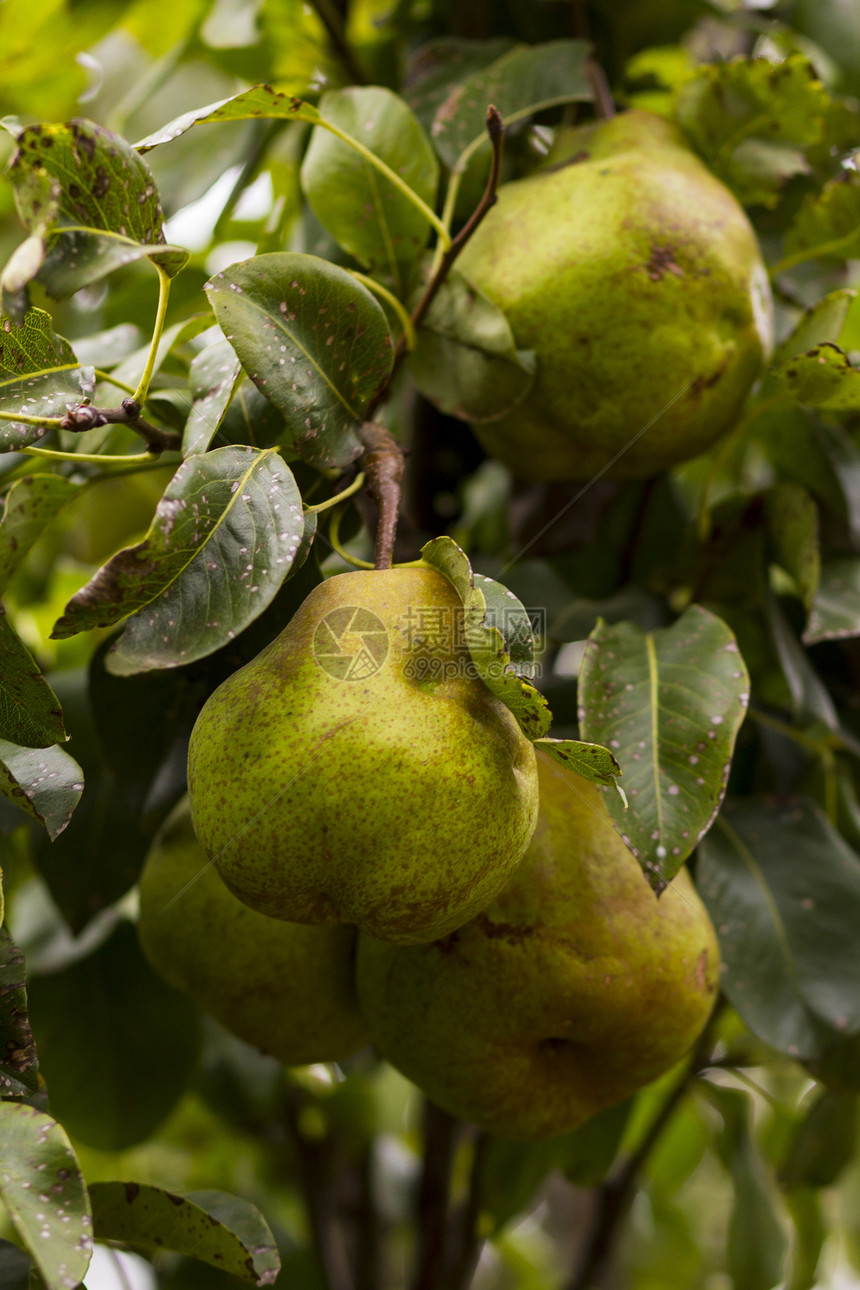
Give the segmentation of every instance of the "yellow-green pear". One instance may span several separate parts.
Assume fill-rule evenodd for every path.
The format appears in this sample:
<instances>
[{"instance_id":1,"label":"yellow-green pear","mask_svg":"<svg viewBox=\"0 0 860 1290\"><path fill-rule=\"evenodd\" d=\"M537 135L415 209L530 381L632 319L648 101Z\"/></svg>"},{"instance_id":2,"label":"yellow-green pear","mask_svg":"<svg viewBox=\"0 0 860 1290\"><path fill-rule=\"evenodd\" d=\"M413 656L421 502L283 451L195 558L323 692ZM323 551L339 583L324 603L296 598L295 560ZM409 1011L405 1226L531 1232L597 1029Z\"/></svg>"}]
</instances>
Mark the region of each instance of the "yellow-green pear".
<instances>
[{"instance_id":1,"label":"yellow-green pear","mask_svg":"<svg viewBox=\"0 0 860 1290\"><path fill-rule=\"evenodd\" d=\"M706 1023L718 990L718 950L714 929L685 871L677 876L657 901L636 860L612 828L599 789L541 757L539 764L541 807L530 850L509 884L490 906L458 931L425 947L393 947L362 933L358 938L357 977L359 1000L379 1052L445 1110L499 1136L528 1140L565 1134L602 1108L617 1103L673 1066L685 1054Z\"/></svg>"},{"instance_id":2,"label":"yellow-green pear","mask_svg":"<svg viewBox=\"0 0 860 1290\"><path fill-rule=\"evenodd\" d=\"M299 922L351 922L397 943L425 942L447 934L489 903L514 871L529 842L537 817L537 776L534 749L507 708L477 679L462 641L460 600L446 579L428 567L346 573L328 579L312 591L281 635L210 697L194 726L189 753L189 795L196 834L232 892L261 913Z\"/></svg>"},{"instance_id":3,"label":"yellow-green pear","mask_svg":"<svg viewBox=\"0 0 860 1290\"><path fill-rule=\"evenodd\" d=\"M537 352L537 381L526 399L502 419L475 426L484 447L524 478L584 480L607 467L616 478L644 477L704 451L734 422L771 346L771 302L768 280L754 233L736 198L687 147L679 130L662 117L636 110L563 134L545 169L500 187L498 200L463 251L457 267L507 315L517 346Z\"/></svg>"},{"instance_id":4,"label":"yellow-green pear","mask_svg":"<svg viewBox=\"0 0 860 1290\"><path fill-rule=\"evenodd\" d=\"M185 993L235 1035L291 1066L345 1059L368 1044L367 1028L358 1008L354 984L355 929L347 926L310 927L269 918L250 909L230 893L208 860L194 834L185 798L162 827L149 853L140 880L139 936L145 953L154 968L174 987Z\"/></svg>"}]
</instances>

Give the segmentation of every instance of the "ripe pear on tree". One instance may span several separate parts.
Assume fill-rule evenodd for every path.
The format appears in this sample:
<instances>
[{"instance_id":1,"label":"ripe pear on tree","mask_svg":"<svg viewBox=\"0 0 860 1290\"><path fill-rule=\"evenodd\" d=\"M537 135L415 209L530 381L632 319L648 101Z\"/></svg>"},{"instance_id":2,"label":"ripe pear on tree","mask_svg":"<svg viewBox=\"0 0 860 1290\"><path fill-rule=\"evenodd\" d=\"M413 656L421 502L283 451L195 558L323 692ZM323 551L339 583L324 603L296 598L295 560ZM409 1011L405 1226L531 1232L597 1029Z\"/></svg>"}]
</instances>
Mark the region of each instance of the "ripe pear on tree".
<instances>
[{"instance_id":1,"label":"ripe pear on tree","mask_svg":"<svg viewBox=\"0 0 860 1290\"><path fill-rule=\"evenodd\" d=\"M140 881L139 935L145 954L158 973L214 1017L232 1033L290 1066L344 1060L368 1044L367 1028L358 1008L354 983L355 928L344 926L311 927L269 918L250 909L228 890L207 858L193 832L187 800L183 799L162 827L147 858Z\"/></svg>"},{"instance_id":2,"label":"ripe pear on tree","mask_svg":"<svg viewBox=\"0 0 860 1290\"><path fill-rule=\"evenodd\" d=\"M602 1108L616 1104L681 1060L705 1025L717 994L719 961L715 932L686 872L679 873L658 901L635 859L611 826L599 789L542 757L539 762L541 806L537 828L525 859L503 892L464 927L428 945L399 948L362 934L358 939L357 976L359 1000L379 1052L447 1112L503 1137L530 1140L565 1134Z\"/></svg>"},{"instance_id":3,"label":"ripe pear on tree","mask_svg":"<svg viewBox=\"0 0 860 1290\"><path fill-rule=\"evenodd\" d=\"M546 166L527 177L501 186L495 205L464 248L457 267L507 315L517 346L537 352L536 383L522 402L502 418L475 427L484 447L518 474L531 479L587 479L606 468L616 478L643 478L705 451L732 425L771 347L771 300L767 275L751 225L733 195L688 148L680 131L662 117L636 110L561 134Z\"/></svg>"},{"instance_id":4,"label":"ripe pear on tree","mask_svg":"<svg viewBox=\"0 0 860 1290\"><path fill-rule=\"evenodd\" d=\"M531 838L537 815L536 753L509 711L472 672L457 629L461 602L445 578L427 567L347 573L330 578L312 591L281 635L210 697L194 726L189 753L189 794L196 835L231 891L257 911L279 918L307 923L353 922L382 938L404 943L428 941L447 934L489 903L515 870Z\"/></svg>"}]
</instances>

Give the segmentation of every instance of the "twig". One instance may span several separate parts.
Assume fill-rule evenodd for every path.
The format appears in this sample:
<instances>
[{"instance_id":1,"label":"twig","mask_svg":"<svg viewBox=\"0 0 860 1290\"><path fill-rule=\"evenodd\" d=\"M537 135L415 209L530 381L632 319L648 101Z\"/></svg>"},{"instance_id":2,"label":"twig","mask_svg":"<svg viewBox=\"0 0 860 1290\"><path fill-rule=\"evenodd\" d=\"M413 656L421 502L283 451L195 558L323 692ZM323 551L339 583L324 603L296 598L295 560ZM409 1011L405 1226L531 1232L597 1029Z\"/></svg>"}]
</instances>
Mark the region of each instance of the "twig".
<instances>
[{"instance_id":1,"label":"twig","mask_svg":"<svg viewBox=\"0 0 860 1290\"><path fill-rule=\"evenodd\" d=\"M602 65L592 58L586 59L585 68L586 76L591 90L596 114L599 119L610 119L617 115L607 79Z\"/></svg>"},{"instance_id":2,"label":"twig","mask_svg":"<svg viewBox=\"0 0 860 1290\"><path fill-rule=\"evenodd\" d=\"M356 1213L356 1290L379 1290L385 1283L379 1211L374 1198L374 1153L372 1144L363 1151L357 1164L358 1188L358 1202Z\"/></svg>"},{"instance_id":3,"label":"twig","mask_svg":"<svg viewBox=\"0 0 860 1290\"><path fill-rule=\"evenodd\" d=\"M121 406L114 408L97 408L90 405L81 405L69 411L60 421L60 427L75 432L82 432L108 424L123 424L145 439L149 453L159 453L166 450L180 450L181 438L178 432L157 428L142 417L140 404L130 396L123 400Z\"/></svg>"},{"instance_id":4,"label":"twig","mask_svg":"<svg viewBox=\"0 0 860 1290\"><path fill-rule=\"evenodd\" d=\"M490 174L481 200L470 218L445 252L436 271L432 276L411 315L413 329L417 330L423 320L455 261L477 228L496 201L501 168L505 128L501 115L494 106L489 105L486 117L486 127L492 147L492 158ZM387 381L372 398L365 414L369 420L378 406L388 395L395 375L408 351L408 340L404 331L396 342L391 373Z\"/></svg>"},{"instance_id":5,"label":"twig","mask_svg":"<svg viewBox=\"0 0 860 1290\"><path fill-rule=\"evenodd\" d=\"M330 1156L330 1142L325 1139L319 1141L310 1139L302 1132L299 1113L305 1101L299 1089L288 1089L284 1102L285 1121L295 1146L299 1163L302 1185L301 1189L313 1244L328 1290L355 1290L341 1233L336 1225Z\"/></svg>"},{"instance_id":6,"label":"twig","mask_svg":"<svg viewBox=\"0 0 860 1290\"><path fill-rule=\"evenodd\" d=\"M424 1151L423 1166L416 1206L416 1226L417 1234L416 1267L411 1290L440 1290L440 1280L445 1264L446 1219L450 1192L451 1172L461 1126L459 1122L428 1100L424 1105Z\"/></svg>"},{"instance_id":7,"label":"twig","mask_svg":"<svg viewBox=\"0 0 860 1290\"><path fill-rule=\"evenodd\" d=\"M403 451L391 433L382 426L365 421L362 431L362 439L366 448L359 462L366 477L368 487L377 504L379 512L376 535L375 552L375 569L383 570L391 567L402 493L401 484L404 467Z\"/></svg>"},{"instance_id":8,"label":"twig","mask_svg":"<svg viewBox=\"0 0 860 1290\"><path fill-rule=\"evenodd\" d=\"M368 78L359 64L347 39L342 20L330 0L312 0L312 4L349 76L350 80L355 84L364 85L368 83Z\"/></svg>"},{"instance_id":9,"label":"twig","mask_svg":"<svg viewBox=\"0 0 860 1290\"><path fill-rule=\"evenodd\" d=\"M483 1171L491 1139L488 1134L481 1132L476 1136L470 1180L469 1194L456 1222L455 1238L449 1242L451 1250L445 1282L445 1290L466 1290L471 1285L484 1242L478 1227L482 1204Z\"/></svg>"}]
</instances>

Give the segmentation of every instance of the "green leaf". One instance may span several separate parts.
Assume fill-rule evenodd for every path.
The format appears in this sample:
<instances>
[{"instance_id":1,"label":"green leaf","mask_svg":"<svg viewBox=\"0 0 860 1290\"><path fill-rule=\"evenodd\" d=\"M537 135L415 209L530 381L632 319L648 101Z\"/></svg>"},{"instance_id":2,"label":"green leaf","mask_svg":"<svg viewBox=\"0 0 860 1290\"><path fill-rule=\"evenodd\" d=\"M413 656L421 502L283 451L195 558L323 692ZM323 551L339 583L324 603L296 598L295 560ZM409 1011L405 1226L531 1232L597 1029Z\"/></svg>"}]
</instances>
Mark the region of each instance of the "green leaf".
<instances>
[{"instance_id":1,"label":"green leaf","mask_svg":"<svg viewBox=\"0 0 860 1290\"><path fill-rule=\"evenodd\" d=\"M786 1283L786 1290L812 1290L818 1282L817 1271L828 1228L822 1210L821 1198L815 1190L794 1188L786 1197L786 1205L794 1226L794 1239L792 1243L790 1274Z\"/></svg>"},{"instance_id":2,"label":"green leaf","mask_svg":"<svg viewBox=\"0 0 860 1290\"><path fill-rule=\"evenodd\" d=\"M777 485L765 494L765 508L768 531L773 558L794 580L801 600L808 611L811 607L819 587L821 566L818 536L818 508L806 489L798 484L786 482Z\"/></svg>"},{"instance_id":3,"label":"green leaf","mask_svg":"<svg viewBox=\"0 0 860 1290\"><path fill-rule=\"evenodd\" d=\"M153 247L163 243L161 206L152 175L147 165L122 137L90 121L76 119L64 124L41 124L28 127L17 136L17 150L9 170L21 219L32 233L50 239L44 264L34 267L52 295L66 295L97 281L131 260L151 255L171 277L182 268L189 254L181 248L166 246L156 254Z\"/></svg>"},{"instance_id":4,"label":"green leaf","mask_svg":"<svg viewBox=\"0 0 860 1290\"><path fill-rule=\"evenodd\" d=\"M274 450L228 447L190 457L180 466L160 501L145 541L117 553L70 601L54 628L53 636L59 640L96 626L109 626L133 614L111 655L110 669L126 674L154 667L175 667L212 653L237 635L266 608L290 570L304 532L301 500L293 475Z\"/></svg>"},{"instance_id":5,"label":"green leaf","mask_svg":"<svg viewBox=\"0 0 860 1290\"><path fill-rule=\"evenodd\" d=\"M81 486L60 475L45 473L20 479L13 483L6 495L4 512L0 526L0 593L4 592L33 545L64 505L79 492Z\"/></svg>"},{"instance_id":6,"label":"green leaf","mask_svg":"<svg viewBox=\"0 0 860 1290\"><path fill-rule=\"evenodd\" d=\"M182 114L135 144L134 149L141 154L174 140L196 125L219 122L262 119L291 119L317 125L321 118L316 108L293 95L280 92L267 85L257 85L248 90Z\"/></svg>"},{"instance_id":7,"label":"green leaf","mask_svg":"<svg viewBox=\"0 0 860 1290\"><path fill-rule=\"evenodd\" d=\"M316 217L341 246L370 271L391 278L395 292L402 297L414 265L426 243L431 226L422 212L352 147L320 126L315 129L301 169L302 186ZM434 205L439 175L438 163L423 130L404 101L388 89L367 86L328 91L319 102L320 114L383 160L430 208Z\"/></svg>"},{"instance_id":8,"label":"green leaf","mask_svg":"<svg viewBox=\"0 0 860 1290\"><path fill-rule=\"evenodd\" d=\"M38 1059L27 1010L26 976L24 955L13 941L5 927L0 927L0 1099L31 1097L38 1089Z\"/></svg>"},{"instance_id":9,"label":"green leaf","mask_svg":"<svg viewBox=\"0 0 860 1290\"><path fill-rule=\"evenodd\" d=\"M193 402L183 433L182 448L183 457L208 451L213 438L218 432L237 384L241 370L239 361L232 346L225 338L205 348L191 361L190 374Z\"/></svg>"},{"instance_id":10,"label":"green leaf","mask_svg":"<svg viewBox=\"0 0 860 1290\"><path fill-rule=\"evenodd\" d=\"M779 1177L783 1186L820 1188L832 1186L853 1158L858 1126L858 1095L834 1093L824 1089L815 1099L798 1125L779 1170Z\"/></svg>"},{"instance_id":11,"label":"green leaf","mask_svg":"<svg viewBox=\"0 0 860 1290\"><path fill-rule=\"evenodd\" d=\"M465 158L479 144L488 142L485 126L487 107L494 104L507 125L548 107L574 101L591 101L592 95L586 72L586 61L591 49L587 41L558 40L531 46L518 45L492 63L459 81L437 109L431 130L434 145L443 161L451 168L462 169Z\"/></svg>"},{"instance_id":12,"label":"green leaf","mask_svg":"<svg viewBox=\"0 0 860 1290\"><path fill-rule=\"evenodd\" d=\"M7 619L5 610L0 605L0 741L7 741L24 747L42 749L65 740L66 736L60 704L30 653L18 637Z\"/></svg>"},{"instance_id":13,"label":"green leaf","mask_svg":"<svg viewBox=\"0 0 860 1290\"><path fill-rule=\"evenodd\" d=\"M849 358L839 347L831 342L823 342L807 352L796 356L771 370L783 385L800 403L833 411L848 411L860 409L860 369L854 367Z\"/></svg>"},{"instance_id":14,"label":"green leaf","mask_svg":"<svg viewBox=\"0 0 860 1290\"><path fill-rule=\"evenodd\" d=\"M36 1264L48 1290L74 1290L85 1274L92 1254L92 1222L88 1197L75 1154L63 1127L49 1116L21 1103L0 1102L0 1195L16 1230Z\"/></svg>"},{"instance_id":15,"label":"green leaf","mask_svg":"<svg viewBox=\"0 0 860 1290\"><path fill-rule=\"evenodd\" d=\"M8 414L20 413L32 417L63 417L69 407L90 401L94 388L94 374L91 368L81 368L68 341L53 331L50 315L40 309L30 309L20 325L8 317L0 315L0 411ZM43 438L49 432L45 428L3 419L0 423L0 452L16 451Z\"/></svg>"},{"instance_id":16,"label":"green leaf","mask_svg":"<svg viewBox=\"0 0 860 1290\"><path fill-rule=\"evenodd\" d=\"M839 716L829 691L812 664L781 605L770 589L765 588L765 615L774 650L790 694L794 716L801 721L819 721L831 731L837 731L840 725Z\"/></svg>"},{"instance_id":17,"label":"green leaf","mask_svg":"<svg viewBox=\"0 0 860 1290\"><path fill-rule=\"evenodd\" d=\"M535 750L544 753L554 761L583 778L597 784L615 787L626 805L626 795L616 781L616 777L622 774L619 764L611 752L600 745L565 739L552 739L544 738L535 740Z\"/></svg>"},{"instance_id":18,"label":"green leaf","mask_svg":"<svg viewBox=\"0 0 860 1290\"><path fill-rule=\"evenodd\" d=\"M611 794L605 799L616 827L656 888L668 882L710 827L724 795L734 744L748 702L749 678L733 634L721 619L694 604L670 627L647 633L632 624L598 625L589 638L579 675L580 730L585 741L609 747L622 767L629 811Z\"/></svg>"},{"instance_id":19,"label":"green leaf","mask_svg":"<svg viewBox=\"0 0 860 1290\"><path fill-rule=\"evenodd\" d=\"M249 376L286 418L298 452L309 464L322 468L347 466L363 449L357 433L369 400L392 373L393 349L386 315L369 291L344 270L319 258L302 254L272 253L235 265L216 275L206 286L214 312Z\"/></svg>"},{"instance_id":20,"label":"green leaf","mask_svg":"<svg viewBox=\"0 0 860 1290\"><path fill-rule=\"evenodd\" d=\"M774 352L772 363L777 367L798 355L825 341L834 342L838 340L850 307L858 292L852 289L844 288L829 293L805 310L792 331L779 345Z\"/></svg>"},{"instance_id":21,"label":"green leaf","mask_svg":"<svg viewBox=\"0 0 860 1290\"><path fill-rule=\"evenodd\" d=\"M819 191L807 194L786 234L783 257L773 269L774 275L784 272L802 262L812 258L835 258L841 260L856 258L860 253L860 178L855 171L842 170L838 178L828 183Z\"/></svg>"},{"instance_id":22,"label":"green leaf","mask_svg":"<svg viewBox=\"0 0 860 1290\"><path fill-rule=\"evenodd\" d=\"M856 929L860 915L860 861L822 814L808 803L777 807L749 800L727 806L699 851L697 875L698 888L719 936L723 967L722 989L751 1031L779 1051L800 1059L817 1059L842 1035L860 1030L860 963L856 951Z\"/></svg>"},{"instance_id":23,"label":"green leaf","mask_svg":"<svg viewBox=\"0 0 860 1290\"><path fill-rule=\"evenodd\" d=\"M807 627L803 636L804 643L812 644L825 640L844 639L860 635L860 559L854 556L848 556L825 562L822 567L820 582L812 607Z\"/></svg>"},{"instance_id":24,"label":"green leaf","mask_svg":"<svg viewBox=\"0 0 860 1290\"><path fill-rule=\"evenodd\" d=\"M441 37L422 45L411 55L405 80L405 99L426 130L430 131L438 109L452 94L458 85L496 62L514 46L514 40L507 37L479 40L450 37Z\"/></svg>"},{"instance_id":25,"label":"green leaf","mask_svg":"<svg viewBox=\"0 0 860 1290\"><path fill-rule=\"evenodd\" d=\"M143 1183L102 1182L91 1185L94 1232L97 1239L111 1241L151 1256L166 1249L206 1263L244 1281L261 1286L274 1283L280 1267L280 1258L270 1229L255 1207L245 1200L214 1191L201 1191L185 1196Z\"/></svg>"},{"instance_id":26,"label":"green leaf","mask_svg":"<svg viewBox=\"0 0 860 1290\"><path fill-rule=\"evenodd\" d=\"M0 1285L5 1290L28 1290L30 1283L31 1260L22 1250L8 1241L0 1240Z\"/></svg>"},{"instance_id":27,"label":"green leaf","mask_svg":"<svg viewBox=\"0 0 860 1290\"><path fill-rule=\"evenodd\" d=\"M510 651L504 634L511 622L514 639L518 638L524 610L519 601L508 591L512 611L510 617L492 611L487 616L487 600L482 587L492 581L473 574L467 557L451 538L441 537L432 540L421 549L422 559L448 579L459 596L463 606L463 626L464 642L479 677L509 708L528 737L534 740L544 735L549 728L551 717L546 701L524 676L520 675L511 661Z\"/></svg>"},{"instance_id":28,"label":"green leaf","mask_svg":"<svg viewBox=\"0 0 860 1290\"><path fill-rule=\"evenodd\" d=\"M796 52L777 64L764 58L742 59L702 66L678 91L676 106L678 121L709 166L745 204L774 205L788 177L809 170L802 149L821 138L830 100L810 61Z\"/></svg>"},{"instance_id":29,"label":"green leaf","mask_svg":"<svg viewBox=\"0 0 860 1290\"><path fill-rule=\"evenodd\" d=\"M75 760L59 747L32 749L18 746L8 741L0 740L0 796L5 797L44 826L49 837L53 840L67 827L84 788L81 769Z\"/></svg>"},{"instance_id":30,"label":"green leaf","mask_svg":"<svg viewBox=\"0 0 860 1290\"><path fill-rule=\"evenodd\" d=\"M197 1058L199 1014L189 1000L166 985L143 958L134 927L123 921L94 953L51 975L31 976L28 984L29 1014L38 1049L41 1069L50 1091L52 1109L74 1137L100 1150L119 1151L149 1137L181 1097ZM84 1024L98 1042L81 1043Z\"/></svg>"},{"instance_id":31,"label":"green leaf","mask_svg":"<svg viewBox=\"0 0 860 1290\"><path fill-rule=\"evenodd\" d=\"M488 422L503 416L524 399L535 382L536 362L533 351L517 349L507 319L501 310L454 269L437 294L418 332L416 346L409 358L409 370L419 391L444 412L472 422Z\"/></svg>"}]
</instances>

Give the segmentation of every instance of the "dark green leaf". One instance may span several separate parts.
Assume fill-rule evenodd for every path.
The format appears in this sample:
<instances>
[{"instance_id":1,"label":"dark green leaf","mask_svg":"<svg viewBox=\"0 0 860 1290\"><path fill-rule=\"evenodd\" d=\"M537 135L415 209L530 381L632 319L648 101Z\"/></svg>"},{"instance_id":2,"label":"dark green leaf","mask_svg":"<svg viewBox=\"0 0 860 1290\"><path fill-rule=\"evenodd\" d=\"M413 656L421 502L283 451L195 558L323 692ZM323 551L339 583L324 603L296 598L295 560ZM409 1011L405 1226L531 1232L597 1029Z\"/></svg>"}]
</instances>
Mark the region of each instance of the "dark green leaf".
<instances>
[{"instance_id":1,"label":"dark green leaf","mask_svg":"<svg viewBox=\"0 0 860 1290\"><path fill-rule=\"evenodd\" d=\"M347 466L363 448L357 434L369 401L390 374L394 358L386 315L370 293L343 269L313 256L273 252L233 266L216 275L206 287L216 316L251 379L286 417L297 450L304 460L317 467Z\"/></svg>"},{"instance_id":2,"label":"dark green leaf","mask_svg":"<svg viewBox=\"0 0 860 1290\"><path fill-rule=\"evenodd\" d=\"M786 1204L794 1226L794 1239L792 1243L790 1274L786 1283L786 1290L812 1290L818 1282L817 1271L828 1228L822 1210L821 1198L815 1190L798 1188L791 1191L786 1198Z\"/></svg>"},{"instance_id":3,"label":"dark green leaf","mask_svg":"<svg viewBox=\"0 0 860 1290\"><path fill-rule=\"evenodd\" d=\"M0 1099L26 1097L32 1096L38 1089L38 1059L27 1010L26 975L24 955L14 943L5 927L0 927Z\"/></svg>"},{"instance_id":4,"label":"dark green leaf","mask_svg":"<svg viewBox=\"0 0 860 1290\"><path fill-rule=\"evenodd\" d=\"M8 799L44 826L49 838L54 839L67 827L84 787L81 768L71 756L59 747L32 749L18 746L7 741L0 740L0 795Z\"/></svg>"},{"instance_id":5,"label":"dark green leaf","mask_svg":"<svg viewBox=\"0 0 860 1290\"><path fill-rule=\"evenodd\" d=\"M200 1260L243 1280L260 1286L274 1283L280 1267L279 1255L270 1229L255 1207L245 1200L214 1191L201 1191L185 1197L148 1184L105 1182L92 1184L91 1192L95 1238L115 1242L150 1255L166 1249Z\"/></svg>"},{"instance_id":6,"label":"dark green leaf","mask_svg":"<svg viewBox=\"0 0 860 1290\"><path fill-rule=\"evenodd\" d=\"M48 1116L22 1103L0 1102L0 1195L17 1232L36 1264L48 1290L74 1290L86 1272L92 1254L92 1222L88 1197L75 1154L63 1127Z\"/></svg>"},{"instance_id":7,"label":"dark green leaf","mask_svg":"<svg viewBox=\"0 0 860 1290\"><path fill-rule=\"evenodd\" d=\"M228 447L187 458L169 484L157 508L153 523L144 542L117 553L67 605L64 616L55 624L53 636L61 639L96 626L109 626L133 614L111 655L110 669L127 674L155 667L175 667L212 653L233 638L266 608L288 573L304 532L301 498L291 472L274 450Z\"/></svg>"},{"instance_id":8,"label":"dark green leaf","mask_svg":"<svg viewBox=\"0 0 860 1290\"><path fill-rule=\"evenodd\" d=\"M396 295L403 296L413 266L426 243L431 226L416 205L352 147L320 126L315 129L301 169L303 189L317 218L347 252L366 267L391 279ZM402 99L385 88L368 86L329 91L320 99L319 114L382 159L431 209L435 201L439 170L437 160L422 128Z\"/></svg>"},{"instance_id":9,"label":"dark green leaf","mask_svg":"<svg viewBox=\"0 0 860 1290\"><path fill-rule=\"evenodd\" d=\"M79 492L80 486L61 476L46 473L17 480L6 493L5 508L0 526L0 593L4 592L34 543L64 505Z\"/></svg>"},{"instance_id":10,"label":"dark green leaf","mask_svg":"<svg viewBox=\"0 0 860 1290\"><path fill-rule=\"evenodd\" d=\"M121 1150L148 1137L167 1115L184 1090L197 1056L199 1014L188 1000L162 982L143 957L134 928L124 921L94 953L51 975L30 977L28 988L30 1017L39 1053L41 1070L49 1089L52 1109L77 1139L102 1150ZM88 1031L94 1042L82 1042Z\"/></svg>"},{"instance_id":11,"label":"dark green leaf","mask_svg":"<svg viewBox=\"0 0 860 1290\"><path fill-rule=\"evenodd\" d=\"M802 721L820 721L829 729L835 731L839 728L839 716L830 693L816 671L777 599L770 591L765 591L765 612L773 646L789 691L795 716Z\"/></svg>"},{"instance_id":12,"label":"dark green leaf","mask_svg":"<svg viewBox=\"0 0 860 1290\"><path fill-rule=\"evenodd\" d=\"M411 57L406 78L406 100L426 130L430 131L437 111L443 102L448 99L457 85L496 62L513 47L514 41L506 37L483 40L442 37L420 47Z\"/></svg>"},{"instance_id":13,"label":"dark green leaf","mask_svg":"<svg viewBox=\"0 0 860 1290\"><path fill-rule=\"evenodd\" d=\"M860 558L849 556L826 562L822 567L820 584L813 603L808 624L803 637L804 643L811 644L824 640L844 639L860 635Z\"/></svg>"},{"instance_id":14,"label":"dark green leaf","mask_svg":"<svg viewBox=\"0 0 860 1290\"><path fill-rule=\"evenodd\" d=\"M487 615L487 602L482 587L491 581L473 573L465 553L449 537L439 537L426 544L421 550L422 559L447 578L459 596L463 605L463 628L464 644L480 678L509 708L528 737L534 740L546 734L552 719L544 697L513 666L503 632L513 626L515 639L519 637L520 624L525 613L519 601L508 591L513 615L499 615L493 610ZM497 599L493 589L492 598Z\"/></svg>"},{"instance_id":15,"label":"dark green leaf","mask_svg":"<svg viewBox=\"0 0 860 1290\"><path fill-rule=\"evenodd\" d=\"M823 342L807 352L799 355L772 369L774 374L800 403L833 411L850 411L860 409L860 369L854 367L847 355L832 342Z\"/></svg>"},{"instance_id":16,"label":"dark green leaf","mask_svg":"<svg viewBox=\"0 0 860 1290\"><path fill-rule=\"evenodd\" d=\"M816 1098L798 1125L779 1171L780 1180L784 1186L817 1188L831 1186L853 1158L858 1124L858 1098L856 1094L833 1093L825 1089Z\"/></svg>"},{"instance_id":17,"label":"dark green leaf","mask_svg":"<svg viewBox=\"0 0 860 1290\"><path fill-rule=\"evenodd\" d=\"M417 344L409 359L409 370L418 389L444 412L470 421L487 422L504 415L524 399L534 383L536 368L534 352L516 348L512 332L503 312L456 271L452 271L437 294L418 333Z\"/></svg>"},{"instance_id":18,"label":"dark green leaf","mask_svg":"<svg viewBox=\"0 0 860 1290\"><path fill-rule=\"evenodd\" d=\"M821 190L807 195L786 235L783 259L775 266L774 273L780 273L805 260L822 257L844 260L857 257L860 252L860 178L855 171L842 170L838 178L825 185Z\"/></svg>"},{"instance_id":19,"label":"dark green leaf","mask_svg":"<svg viewBox=\"0 0 860 1290\"><path fill-rule=\"evenodd\" d=\"M820 558L818 538L818 509L807 490L798 484L785 482L777 485L768 491L765 498L768 529L773 558L794 580L801 600L808 611L811 607L818 589L820 576Z\"/></svg>"},{"instance_id":20,"label":"dark green leaf","mask_svg":"<svg viewBox=\"0 0 860 1290\"><path fill-rule=\"evenodd\" d=\"M184 456L207 451L222 422L240 374L240 365L233 348L227 340L219 340L200 352L191 363L190 371L193 405L183 432L182 451Z\"/></svg>"},{"instance_id":21,"label":"dark green leaf","mask_svg":"<svg viewBox=\"0 0 860 1290\"><path fill-rule=\"evenodd\" d=\"M59 701L42 675L34 659L15 633L6 616L5 610L0 605L0 740L10 742L25 747L42 749L65 740L66 736Z\"/></svg>"},{"instance_id":22,"label":"dark green leaf","mask_svg":"<svg viewBox=\"0 0 860 1290\"><path fill-rule=\"evenodd\" d=\"M507 125L550 106L573 101L589 101L592 96L586 73L586 60L591 49L586 41L558 40L532 46L519 45L504 54L488 67L478 70L457 83L436 111L431 133L436 150L448 166L462 168L465 154L487 139L485 124L487 108L494 104Z\"/></svg>"},{"instance_id":23,"label":"dark green leaf","mask_svg":"<svg viewBox=\"0 0 860 1290\"><path fill-rule=\"evenodd\" d=\"M713 822L725 791L736 735L747 709L749 685L747 670L731 631L720 618L693 604L672 627L646 633L628 622L612 627L601 624L591 633L578 679L582 737L588 742L608 746L622 767L629 810L612 794L605 802L617 828L655 886L670 880Z\"/></svg>"},{"instance_id":24,"label":"dark green leaf","mask_svg":"<svg viewBox=\"0 0 860 1290\"><path fill-rule=\"evenodd\" d=\"M840 1035L860 1030L860 960L856 952L856 929L860 915L860 861L818 810L806 803L780 808L748 800L726 808L700 849L697 873L698 887L718 934L723 962L723 989L749 1029L779 1051L802 1059L818 1059Z\"/></svg>"},{"instance_id":25,"label":"dark green leaf","mask_svg":"<svg viewBox=\"0 0 860 1290\"><path fill-rule=\"evenodd\" d=\"M4 1290L28 1290L30 1279L31 1260L21 1249L7 1241L0 1239L0 1287Z\"/></svg>"},{"instance_id":26,"label":"dark green leaf","mask_svg":"<svg viewBox=\"0 0 860 1290\"><path fill-rule=\"evenodd\" d=\"M9 317L0 316L0 411L9 414L18 413L37 418L62 417L70 407L89 401L94 389L94 374L91 368L81 368L69 343L53 331L50 316L42 310L30 309L19 326ZM43 427L3 420L0 424L0 452L13 451L37 442L49 432Z\"/></svg>"}]
</instances>

